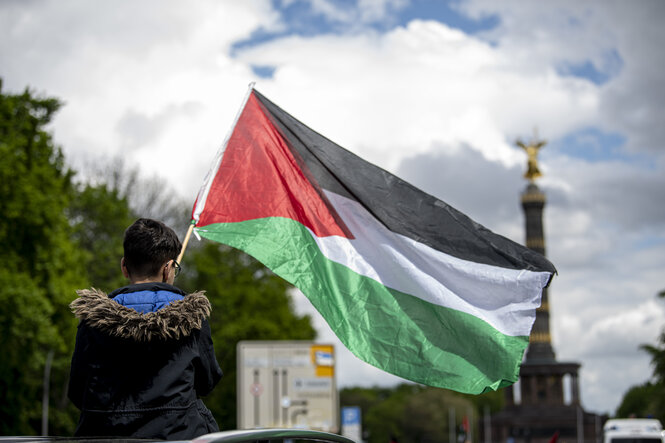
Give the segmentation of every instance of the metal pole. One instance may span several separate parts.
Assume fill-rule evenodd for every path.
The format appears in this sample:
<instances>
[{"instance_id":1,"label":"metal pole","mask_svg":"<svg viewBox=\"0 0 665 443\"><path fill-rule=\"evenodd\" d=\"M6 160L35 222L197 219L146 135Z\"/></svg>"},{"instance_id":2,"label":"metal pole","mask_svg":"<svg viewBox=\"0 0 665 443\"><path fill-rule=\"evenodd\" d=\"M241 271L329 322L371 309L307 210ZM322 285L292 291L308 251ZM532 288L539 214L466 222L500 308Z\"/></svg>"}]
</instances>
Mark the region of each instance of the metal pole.
<instances>
[{"instance_id":1,"label":"metal pole","mask_svg":"<svg viewBox=\"0 0 665 443\"><path fill-rule=\"evenodd\" d=\"M287 384L288 382L287 373L287 369L282 369L282 426L289 427L288 420L288 408L290 404L288 396Z\"/></svg>"},{"instance_id":2,"label":"metal pole","mask_svg":"<svg viewBox=\"0 0 665 443\"><path fill-rule=\"evenodd\" d=\"M254 427L259 429L260 423L260 410L259 397L258 393L254 392L253 391L254 411ZM253 389L257 389L255 387L259 385L260 381L259 376L259 369L254 369Z\"/></svg>"},{"instance_id":3,"label":"metal pole","mask_svg":"<svg viewBox=\"0 0 665 443\"><path fill-rule=\"evenodd\" d=\"M456 434L455 415L455 411L454 407L450 407L449 410L449 443L456 443Z\"/></svg>"},{"instance_id":4,"label":"metal pole","mask_svg":"<svg viewBox=\"0 0 665 443\"><path fill-rule=\"evenodd\" d=\"M280 405L281 403L279 393L279 372L276 368L273 371L273 426L278 427L280 424Z\"/></svg>"},{"instance_id":5,"label":"metal pole","mask_svg":"<svg viewBox=\"0 0 665 443\"><path fill-rule=\"evenodd\" d=\"M42 411L42 424L41 431L43 436L48 435L48 426L49 404L49 398L50 378L51 366L54 354L54 352L52 349L48 351L44 369L43 386Z\"/></svg>"},{"instance_id":6,"label":"metal pole","mask_svg":"<svg viewBox=\"0 0 665 443\"><path fill-rule=\"evenodd\" d=\"M475 418L473 416L473 409L470 407L467 408L468 422L468 430L467 441L469 442L473 442L473 430L475 422Z\"/></svg>"},{"instance_id":7,"label":"metal pole","mask_svg":"<svg viewBox=\"0 0 665 443\"><path fill-rule=\"evenodd\" d=\"M584 443L584 420L582 407L578 404L577 407L577 443Z\"/></svg>"},{"instance_id":8,"label":"metal pole","mask_svg":"<svg viewBox=\"0 0 665 443\"><path fill-rule=\"evenodd\" d=\"M484 442L487 443L491 443L491 420L490 409L488 405L485 405L484 410Z\"/></svg>"}]
</instances>

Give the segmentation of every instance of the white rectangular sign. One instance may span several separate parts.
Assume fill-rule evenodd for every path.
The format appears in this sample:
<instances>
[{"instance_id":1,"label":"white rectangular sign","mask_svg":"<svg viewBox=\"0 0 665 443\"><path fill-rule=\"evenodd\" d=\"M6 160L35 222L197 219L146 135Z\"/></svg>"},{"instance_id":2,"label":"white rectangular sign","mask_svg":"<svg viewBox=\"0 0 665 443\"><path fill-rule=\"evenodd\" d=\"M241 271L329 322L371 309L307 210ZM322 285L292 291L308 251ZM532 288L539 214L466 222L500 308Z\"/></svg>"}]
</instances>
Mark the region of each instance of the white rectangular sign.
<instances>
[{"instance_id":1,"label":"white rectangular sign","mask_svg":"<svg viewBox=\"0 0 665 443\"><path fill-rule=\"evenodd\" d=\"M319 344L311 342L287 341L241 341L237 347L237 379L238 429L246 429L275 427L304 428L332 432L339 432L338 401L334 369L334 346L330 344Z\"/></svg>"}]
</instances>

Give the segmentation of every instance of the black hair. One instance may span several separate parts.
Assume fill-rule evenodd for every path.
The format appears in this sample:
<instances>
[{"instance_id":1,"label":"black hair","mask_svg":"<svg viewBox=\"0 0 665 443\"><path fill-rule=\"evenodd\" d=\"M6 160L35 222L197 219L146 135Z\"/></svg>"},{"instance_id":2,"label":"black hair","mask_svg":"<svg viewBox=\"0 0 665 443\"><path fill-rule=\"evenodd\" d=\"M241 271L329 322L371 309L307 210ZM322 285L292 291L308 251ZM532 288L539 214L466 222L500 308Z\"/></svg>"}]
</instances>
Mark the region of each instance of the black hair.
<instances>
[{"instance_id":1,"label":"black hair","mask_svg":"<svg viewBox=\"0 0 665 443\"><path fill-rule=\"evenodd\" d=\"M163 223L152 219L140 218L125 230L123 244L125 265L132 278L156 276L167 261L176 259L181 250L182 245L174 231Z\"/></svg>"}]
</instances>

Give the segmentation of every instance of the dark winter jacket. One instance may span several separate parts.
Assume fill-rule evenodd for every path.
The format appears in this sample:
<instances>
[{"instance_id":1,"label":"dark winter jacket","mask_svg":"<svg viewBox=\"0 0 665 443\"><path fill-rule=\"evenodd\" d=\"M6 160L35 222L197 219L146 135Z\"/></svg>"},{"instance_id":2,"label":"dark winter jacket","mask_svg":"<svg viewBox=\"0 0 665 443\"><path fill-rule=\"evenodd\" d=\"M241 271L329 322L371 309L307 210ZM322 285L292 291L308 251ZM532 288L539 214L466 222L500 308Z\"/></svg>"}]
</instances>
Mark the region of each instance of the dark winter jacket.
<instances>
[{"instance_id":1,"label":"dark winter jacket","mask_svg":"<svg viewBox=\"0 0 665 443\"><path fill-rule=\"evenodd\" d=\"M215 358L208 317L211 309L209 301L202 292L187 295L174 286L164 283L144 283L127 286L107 295L95 289L78 291L78 298L70 305L79 322L70 374L69 397L82 412L76 432L76 436L126 436L163 439L188 439L219 430L209 410L198 397L207 395L221 379L222 372Z\"/></svg>"}]
</instances>

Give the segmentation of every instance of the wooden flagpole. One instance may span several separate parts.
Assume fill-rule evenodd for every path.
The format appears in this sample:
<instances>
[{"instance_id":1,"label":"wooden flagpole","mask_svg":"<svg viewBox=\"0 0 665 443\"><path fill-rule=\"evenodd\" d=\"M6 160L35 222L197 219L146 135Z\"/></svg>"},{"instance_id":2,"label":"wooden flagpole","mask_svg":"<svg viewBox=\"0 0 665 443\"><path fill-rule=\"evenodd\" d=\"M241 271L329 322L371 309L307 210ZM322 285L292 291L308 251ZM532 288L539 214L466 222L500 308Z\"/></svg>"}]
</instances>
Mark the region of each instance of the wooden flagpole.
<instances>
[{"instance_id":1,"label":"wooden flagpole","mask_svg":"<svg viewBox=\"0 0 665 443\"><path fill-rule=\"evenodd\" d=\"M189 227L184 239L180 254L178 255L177 262L180 263L182 259L195 225L198 219L200 212L198 209L198 204L205 201L207 197L207 189L204 193L204 189L208 188L216 173L216 167L210 170L196 201L197 204L194 209L193 216L194 218ZM217 163L216 166L218 167L221 160L221 156L226 146L236 124L255 85L255 82L250 82L242 105L238 111L233 124L227 135L222 147L218 153L216 159Z\"/></svg>"},{"instance_id":2,"label":"wooden flagpole","mask_svg":"<svg viewBox=\"0 0 665 443\"><path fill-rule=\"evenodd\" d=\"M181 263L185 251L194 228L195 222L193 219L189 227L184 239L180 253L178 256L177 261L179 263Z\"/></svg>"}]
</instances>

